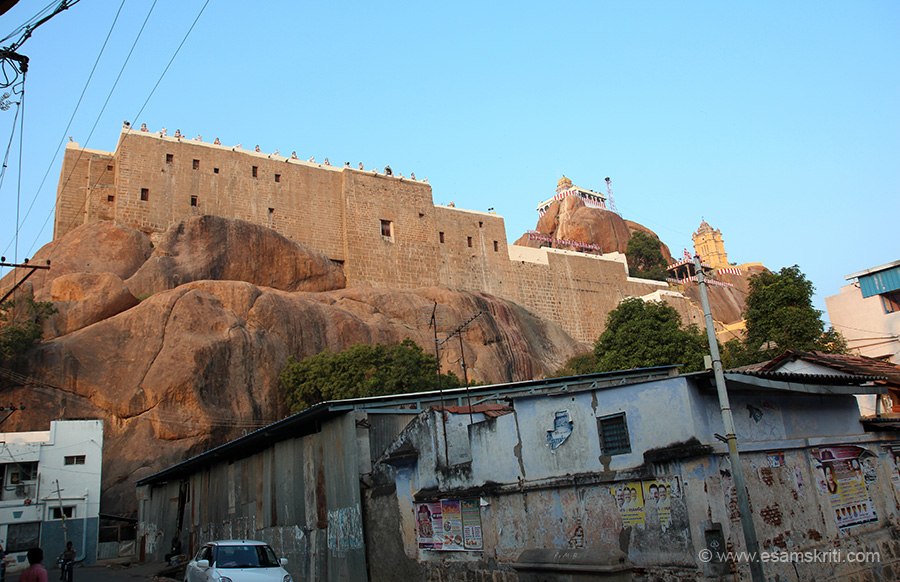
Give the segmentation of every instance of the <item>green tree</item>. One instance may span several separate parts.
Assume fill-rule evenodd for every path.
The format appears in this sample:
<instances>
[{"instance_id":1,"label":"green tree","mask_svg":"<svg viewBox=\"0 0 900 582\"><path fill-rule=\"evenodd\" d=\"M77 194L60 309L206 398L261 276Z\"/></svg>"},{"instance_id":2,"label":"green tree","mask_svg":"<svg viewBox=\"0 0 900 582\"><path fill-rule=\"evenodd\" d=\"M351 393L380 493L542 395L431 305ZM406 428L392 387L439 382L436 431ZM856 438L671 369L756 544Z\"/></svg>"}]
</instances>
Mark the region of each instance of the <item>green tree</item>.
<instances>
[{"instance_id":1,"label":"green tree","mask_svg":"<svg viewBox=\"0 0 900 582\"><path fill-rule=\"evenodd\" d=\"M0 304L0 361L10 361L20 356L36 344L42 338L42 323L48 316L56 311L51 302L38 302L31 296L23 296Z\"/></svg>"},{"instance_id":2,"label":"green tree","mask_svg":"<svg viewBox=\"0 0 900 582\"><path fill-rule=\"evenodd\" d=\"M706 337L697 327L692 325L685 329L681 327L681 317L673 307L661 302L646 302L638 298L630 298L621 302L618 307L609 313L605 330L596 341L593 354L596 359L596 371L610 371L675 364L680 364L685 372L703 369L703 356L708 353Z\"/></svg>"},{"instance_id":3,"label":"green tree","mask_svg":"<svg viewBox=\"0 0 900 582\"><path fill-rule=\"evenodd\" d=\"M727 368L764 361L776 356L788 349L807 351L817 350L830 353L847 353L847 345L842 335L830 328L826 331L821 316L822 312L813 308L812 297L815 288L795 264L776 273L766 271L751 277L745 312L746 332L743 340L732 340L726 344L723 359Z\"/></svg>"},{"instance_id":4,"label":"green tree","mask_svg":"<svg viewBox=\"0 0 900 582\"><path fill-rule=\"evenodd\" d=\"M440 388L454 388L460 386L460 381L454 373L437 375L437 359L408 338L396 346L358 344L337 353L326 351L299 361L291 357L279 376L279 382L292 412L299 412L321 401L433 390Z\"/></svg>"},{"instance_id":5,"label":"green tree","mask_svg":"<svg viewBox=\"0 0 900 582\"><path fill-rule=\"evenodd\" d=\"M626 249L626 255L631 276L641 278L665 281L667 262L661 250L661 244L658 239L641 231L635 231L629 240Z\"/></svg>"}]
</instances>

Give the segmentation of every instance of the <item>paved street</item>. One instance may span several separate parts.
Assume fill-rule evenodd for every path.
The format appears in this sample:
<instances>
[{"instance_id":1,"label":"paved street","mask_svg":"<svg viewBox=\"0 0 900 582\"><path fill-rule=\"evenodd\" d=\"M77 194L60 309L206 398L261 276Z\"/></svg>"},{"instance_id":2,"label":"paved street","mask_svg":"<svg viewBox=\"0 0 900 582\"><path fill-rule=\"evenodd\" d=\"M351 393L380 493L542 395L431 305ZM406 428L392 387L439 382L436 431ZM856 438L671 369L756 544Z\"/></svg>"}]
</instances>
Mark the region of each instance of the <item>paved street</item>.
<instances>
[{"instance_id":1,"label":"paved street","mask_svg":"<svg viewBox=\"0 0 900 582\"><path fill-rule=\"evenodd\" d=\"M164 578L153 578L163 567L163 563L150 563L126 567L120 564L97 564L85 567L76 567L74 571L74 582L145 582L154 580L161 581L170 579ZM58 569L48 570L48 582L57 582L60 573ZM18 582L19 574L7 575L7 582Z\"/></svg>"}]
</instances>

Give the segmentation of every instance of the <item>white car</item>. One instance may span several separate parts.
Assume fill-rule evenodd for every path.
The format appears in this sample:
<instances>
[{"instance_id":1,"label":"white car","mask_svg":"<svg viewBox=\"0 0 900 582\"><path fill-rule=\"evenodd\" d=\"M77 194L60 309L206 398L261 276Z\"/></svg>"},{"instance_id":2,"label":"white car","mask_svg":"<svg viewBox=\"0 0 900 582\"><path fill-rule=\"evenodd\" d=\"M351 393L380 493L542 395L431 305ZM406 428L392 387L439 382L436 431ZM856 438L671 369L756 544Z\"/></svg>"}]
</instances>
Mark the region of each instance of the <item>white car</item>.
<instances>
[{"instance_id":1,"label":"white car","mask_svg":"<svg viewBox=\"0 0 900 582\"><path fill-rule=\"evenodd\" d=\"M292 582L292 578L284 568L288 564L285 558L278 560L270 546L262 542L249 540L220 540L206 543L186 566L185 582Z\"/></svg>"}]
</instances>

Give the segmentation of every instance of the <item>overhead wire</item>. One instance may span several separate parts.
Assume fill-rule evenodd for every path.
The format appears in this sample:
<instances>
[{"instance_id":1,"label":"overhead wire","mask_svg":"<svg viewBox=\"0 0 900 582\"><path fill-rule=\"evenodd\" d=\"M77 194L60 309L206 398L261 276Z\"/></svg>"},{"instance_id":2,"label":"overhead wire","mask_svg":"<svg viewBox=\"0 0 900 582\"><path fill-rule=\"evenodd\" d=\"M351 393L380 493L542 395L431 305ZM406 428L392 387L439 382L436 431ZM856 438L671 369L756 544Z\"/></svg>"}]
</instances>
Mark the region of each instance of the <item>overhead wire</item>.
<instances>
[{"instance_id":1,"label":"overhead wire","mask_svg":"<svg viewBox=\"0 0 900 582\"><path fill-rule=\"evenodd\" d=\"M210 1L206 0L191 25L187 31L141 107L130 123L132 127L144 110L157 89L204 12ZM39 232L28 251L29 254L39 240L47 224L55 209L55 205L50 210ZM74 225L77 216L87 203L87 195L79 208L75 213L70 222L66 225L64 230L67 230ZM59 191L61 192L76 169L74 164L72 171L63 186ZM125 133L120 142L120 146L131 132L131 127ZM104 168L97 179L98 183L109 169ZM114 161L118 154L118 150L113 156L112 160ZM80 154L76 161L80 159Z\"/></svg>"},{"instance_id":2,"label":"overhead wire","mask_svg":"<svg viewBox=\"0 0 900 582\"><path fill-rule=\"evenodd\" d=\"M69 121L60 139L59 143L52 159L35 194L22 222L23 224L29 215L43 187L51 169L58 155L59 151L72 124L75 116L81 104L87 89L97 69L100 60L110 39L125 3L125 0L123 0L116 14L101 48L83 88ZM14 239L17 239L20 230L22 225L17 218ZM6 253L12 244L12 240L6 247L2 253Z\"/></svg>"},{"instance_id":3,"label":"overhead wire","mask_svg":"<svg viewBox=\"0 0 900 582\"><path fill-rule=\"evenodd\" d=\"M35 22L43 17L45 13L46 13L57 4L57 0L53 0L44 8L31 18L24 23L20 25L0 41L0 43L4 43L11 38L21 33Z\"/></svg>"}]
</instances>

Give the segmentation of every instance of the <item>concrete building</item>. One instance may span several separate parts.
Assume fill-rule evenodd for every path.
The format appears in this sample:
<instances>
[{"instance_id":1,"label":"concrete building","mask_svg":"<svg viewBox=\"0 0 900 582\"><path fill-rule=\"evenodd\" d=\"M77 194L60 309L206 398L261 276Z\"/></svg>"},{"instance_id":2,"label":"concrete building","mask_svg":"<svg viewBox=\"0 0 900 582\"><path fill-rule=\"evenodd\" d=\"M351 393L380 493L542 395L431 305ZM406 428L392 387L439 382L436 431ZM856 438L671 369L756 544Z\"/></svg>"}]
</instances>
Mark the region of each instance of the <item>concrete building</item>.
<instances>
[{"instance_id":1,"label":"concrete building","mask_svg":"<svg viewBox=\"0 0 900 582\"><path fill-rule=\"evenodd\" d=\"M724 431L710 372L680 375L668 367L475 388L434 393L328 402L139 481L140 525L146 553L161 555L172 532L182 531L191 549L210 538L244 536L266 540L292 562L288 570L298 579L409 580L529 580L536 575L625 575L641 580L750 579L742 559L716 554L707 562L703 550L745 550L728 455L719 437ZM768 561L763 567L769 580L893 579L900 566L900 466L900 441L889 419L876 426L861 423L855 395L884 393L880 377L755 371L726 373L754 521L762 551L821 555L839 548L845 559Z\"/></svg>"},{"instance_id":2,"label":"concrete building","mask_svg":"<svg viewBox=\"0 0 900 582\"><path fill-rule=\"evenodd\" d=\"M0 474L3 478L0 493L0 539L7 553L8 571L13 572L27 567L26 550L40 546L45 551L45 563L51 565L64 548L66 541L72 541L77 553L78 562L89 564L97 560L103 431L103 423L99 420L51 421L49 431L0 433Z\"/></svg>"},{"instance_id":3,"label":"concrete building","mask_svg":"<svg viewBox=\"0 0 900 582\"><path fill-rule=\"evenodd\" d=\"M887 360L900 365L900 260L847 275L845 279L851 283L840 288L840 294L825 298L828 315L834 329L844 335L851 350L863 356Z\"/></svg>"},{"instance_id":4,"label":"concrete building","mask_svg":"<svg viewBox=\"0 0 900 582\"><path fill-rule=\"evenodd\" d=\"M58 189L53 239L87 222L105 220L154 235L189 216L210 215L239 219L266 226L311 249L322 252L343 269L348 287L380 287L410 289L437 285L466 291L486 293L515 302L560 326L575 339L592 343L604 329L606 316L625 297L641 297L668 287L667 283L629 277L624 259L616 253L596 254L547 248L533 249L508 245L504 219L496 214L433 204L431 184L371 170L335 166L124 128L115 152L91 150L67 143ZM702 323L702 314L679 294L669 294L665 301L678 309L685 323ZM571 191L590 204L602 204L604 195L572 187Z\"/></svg>"}]
</instances>

